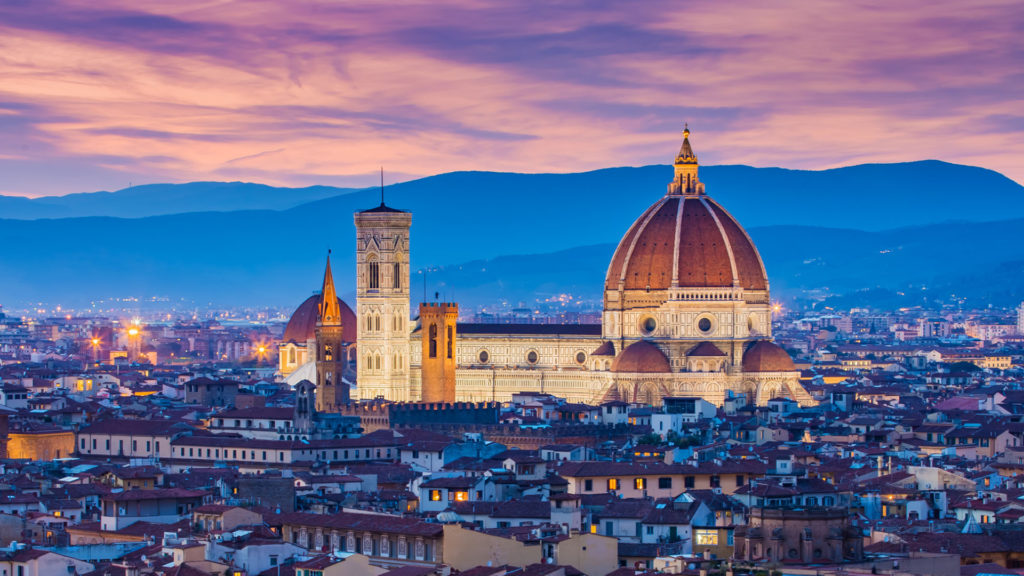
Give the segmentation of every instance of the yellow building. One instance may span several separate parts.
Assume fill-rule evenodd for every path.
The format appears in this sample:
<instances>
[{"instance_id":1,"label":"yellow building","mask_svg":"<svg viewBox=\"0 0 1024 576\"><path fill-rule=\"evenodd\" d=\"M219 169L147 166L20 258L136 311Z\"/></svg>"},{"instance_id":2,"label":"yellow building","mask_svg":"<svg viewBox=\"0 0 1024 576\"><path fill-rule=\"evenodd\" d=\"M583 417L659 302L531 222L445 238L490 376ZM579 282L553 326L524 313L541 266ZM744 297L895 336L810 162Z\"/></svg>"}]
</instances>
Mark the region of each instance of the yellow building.
<instances>
[{"instance_id":1,"label":"yellow building","mask_svg":"<svg viewBox=\"0 0 1024 576\"><path fill-rule=\"evenodd\" d=\"M75 433L69 430L55 429L46 429L42 430L20 431L8 432L8 457L14 459L26 459L36 461L47 461L62 458L71 457L75 449Z\"/></svg>"}]
</instances>

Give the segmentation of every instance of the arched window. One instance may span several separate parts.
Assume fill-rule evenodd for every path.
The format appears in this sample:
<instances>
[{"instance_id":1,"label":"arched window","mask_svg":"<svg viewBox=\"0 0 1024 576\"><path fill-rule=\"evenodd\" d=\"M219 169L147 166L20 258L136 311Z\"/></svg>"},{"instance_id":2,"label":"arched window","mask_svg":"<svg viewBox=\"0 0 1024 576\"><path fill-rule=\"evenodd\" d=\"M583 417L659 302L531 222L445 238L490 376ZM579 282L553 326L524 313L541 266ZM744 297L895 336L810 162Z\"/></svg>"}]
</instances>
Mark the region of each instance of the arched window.
<instances>
[{"instance_id":1,"label":"arched window","mask_svg":"<svg viewBox=\"0 0 1024 576\"><path fill-rule=\"evenodd\" d=\"M453 356L453 327L448 325L447 330L447 358L452 360Z\"/></svg>"},{"instance_id":2,"label":"arched window","mask_svg":"<svg viewBox=\"0 0 1024 576\"><path fill-rule=\"evenodd\" d=\"M292 347L289 350L289 356L288 354L290 364L294 364L297 362L296 355L296 348Z\"/></svg>"},{"instance_id":3,"label":"arched window","mask_svg":"<svg viewBox=\"0 0 1024 576\"><path fill-rule=\"evenodd\" d=\"M379 354L375 355L375 369L377 370L381 370L382 368L382 360L381 356Z\"/></svg>"},{"instance_id":4,"label":"arched window","mask_svg":"<svg viewBox=\"0 0 1024 576\"><path fill-rule=\"evenodd\" d=\"M437 358L437 324L431 324L429 328L429 358Z\"/></svg>"},{"instance_id":5,"label":"arched window","mask_svg":"<svg viewBox=\"0 0 1024 576\"><path fill-rule=\"evenodd\" d=\"M333 361L333 353L332 346L329 344L324 346L324 357L325 361Z\"/></svg>"},{"instance_id":6,"label":"arched window","mask_svg":"<svg viewBox=\"0 0 1024 576\"><path fill-rule=\"evenodd\" d=\"M368 261L368 288L372 290L379 289L379 263L374 255L370 255L367 259Z\"/></svg>"},{"instance_id":7,"label":"arched window","mask_svg":"<svg viewBox=\"0 0 1024 576\"><path fill-rule=\"evenodd\" d=\"M381 329L381 319L379 315L375 315L374 320L374 330L379 332Z\"/></svg>"},{"instance_id":8,"label":"arched window","mask_svg":"<svg viewBox=\"0 0 1024 576\"><path fill-rule=\"evenodd\" d=\"M401 267L400 263L393 263L393 289L401 289Z\"/></svg>"}]
</instances>

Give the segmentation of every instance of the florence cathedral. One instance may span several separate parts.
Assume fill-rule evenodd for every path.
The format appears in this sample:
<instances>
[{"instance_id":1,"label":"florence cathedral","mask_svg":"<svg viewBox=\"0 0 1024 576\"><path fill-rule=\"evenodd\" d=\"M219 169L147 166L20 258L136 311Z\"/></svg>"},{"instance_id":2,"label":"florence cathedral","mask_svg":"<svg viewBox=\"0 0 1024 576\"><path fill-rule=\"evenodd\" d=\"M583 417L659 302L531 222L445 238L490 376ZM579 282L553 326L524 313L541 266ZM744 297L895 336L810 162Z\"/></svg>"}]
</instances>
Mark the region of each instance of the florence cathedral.
<instances>
[{"instance_id":1,"label":"florence cathedral","mask_svg":"<svg viewBox=\"0 0 1024 576\"><path fill-rule=\"evenodd\" d=\"M304 301L289 320L280 346L279 371L292 385L306 379L317 383L317 407L327 412L351 400L383 399L402 402L507 401L517 392L539 392L594 405L613 400L660 405L663 397L699 397L720 406L728 398L742 396L748 403L760 405L781 396L807 406L815 403L799 382L799 374L787 352L771 341L771 309L767 274L755 245L740 224L705 192L687 129L666 192L641 214L622 237L608 267L603 288L603 313L600 325L480 324L458 322L457 303L423 303L413 319L410 308L409 265L411 214L384 205L356 213L356 311L336 297L329 260L321 292Z\"/></svg>"}]
</instances>

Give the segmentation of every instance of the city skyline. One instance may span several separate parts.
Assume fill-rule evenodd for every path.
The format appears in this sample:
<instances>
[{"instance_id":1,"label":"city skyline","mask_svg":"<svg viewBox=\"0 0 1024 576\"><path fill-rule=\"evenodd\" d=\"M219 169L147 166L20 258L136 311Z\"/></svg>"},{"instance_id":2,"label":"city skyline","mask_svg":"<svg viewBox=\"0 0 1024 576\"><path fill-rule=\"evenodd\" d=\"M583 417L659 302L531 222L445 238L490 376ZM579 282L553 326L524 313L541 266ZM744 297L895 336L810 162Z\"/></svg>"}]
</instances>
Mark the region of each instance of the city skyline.
<instances>
[{"instance_id":1,"label":"city skyline","mask_svg":"<svg viewBox=\"0 0 1024 576\"><path fill-rule=\"evenodd\" d=\"M1012 2L778 5L773 6L651 3L625 8L576 4L525 6L462 2L395 5L183 3L147 9L113 1L100 3L59 2L0 6L0 26L6 58L0 64L0 121L8 135L0 146L0 194L33 196L125 188L129 183L244 180L280 185L373 186L384 163L390 182L455 170L569 172L613 166L663 163L685 121L702 134L703 162L818 169L868 162L895 162L930 158L991 168L1023 183L1024 119L1016 109L1023 81L1013 65L1024 51L1019 32L1024 19Z\"/></svg>"}]
</instances>

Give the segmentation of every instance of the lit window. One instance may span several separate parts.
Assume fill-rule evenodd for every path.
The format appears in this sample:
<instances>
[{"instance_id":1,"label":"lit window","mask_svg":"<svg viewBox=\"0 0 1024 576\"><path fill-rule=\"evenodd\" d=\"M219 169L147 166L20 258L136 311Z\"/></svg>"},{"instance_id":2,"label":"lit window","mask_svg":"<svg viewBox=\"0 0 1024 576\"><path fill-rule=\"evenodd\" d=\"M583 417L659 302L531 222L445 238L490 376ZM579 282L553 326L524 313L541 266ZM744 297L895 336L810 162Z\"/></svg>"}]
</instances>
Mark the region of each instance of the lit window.
<instances>
[{"instance_id":1,"label":"lit window","mask_svg":"<svg viewBox=\"0 0 1024 576\"><path fill-rule=\"evenodd\" d=\"M609 491L610 490L615 490L619 489L619 480L615 478L610 478L612 479L608 479L607 486Z\"/></svg>"},{"instance_id":2,"label":"lit window","mask_svg":"<svg viewBox=\"0 0 1024 576\"><path fill-rule=\"evenodd\" d=\"M431 490L429 496L430 501L441 501L441 491L439 490Z\"/></svg>"},{"instance_id":3,"label":"lit window","mask_svg":"<svg viewBox=\"0 0 1024 576\"><path fill-rule=\"evenodd\" d=\"M467 501L468 499L468 492L464 491L459 491L455 492L455 500L460 502Z\"/></svg>"},{"instance_id":4,"label":"lit window","mask_svg":"<svg viewBox=\"0 0 1024 576\"><path fill-rule=\"evenodd\" d=\"M696 545L718 546L718 531L709 529L696 529L694 532L694 541Z\"/></svg>"},{"instance_id":5,"label":"lit window","mask_svg":"<svg viewBox=\"0 0 1024 576\"><path fill-rule=\"evenodd\" d=\"M642 490L646 489L647 482L645 478L635 478L634 483L634 487L638 490Z\"/></svg>"}]
</instances>

